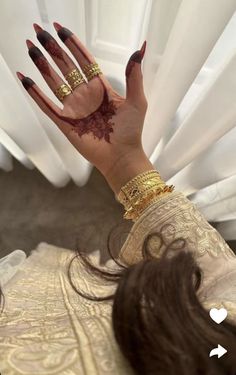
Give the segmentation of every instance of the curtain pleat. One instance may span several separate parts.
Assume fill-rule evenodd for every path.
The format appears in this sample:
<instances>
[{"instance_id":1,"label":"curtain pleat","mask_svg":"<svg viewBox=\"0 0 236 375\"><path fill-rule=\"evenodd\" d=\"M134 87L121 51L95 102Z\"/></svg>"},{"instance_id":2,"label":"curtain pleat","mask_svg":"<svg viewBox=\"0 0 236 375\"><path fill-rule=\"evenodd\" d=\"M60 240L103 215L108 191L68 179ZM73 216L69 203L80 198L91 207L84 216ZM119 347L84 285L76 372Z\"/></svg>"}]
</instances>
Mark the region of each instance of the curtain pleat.
<instances>
[{"instance_id":1,"label":"curtain pleat","mask_svg":"<svg viewBox=\"0 0 236 375\"><path fill-rule=\"evenodd\" d=\"M175 185L177 190L183 191L198 207L209 221L215 222L220 233L228 240L236 240L236 193L235 189L236 175L236 106L235 102L236 84L236 0L219 1L211 0L139 0L122 0L118 3L114 0L17 0L1 0L0 27L0 76L1 80L0 103L0 168L6 171L12 170L12 156L19 160L26 168L36 167L53 185L58 187L66 185L71 179L79 186L85 185L91 172L92 166L71 144L57 127L37 106L27 94L15 76L15 72L19 71L32 78L49 97L61 107L60 102L56 99L29 57L23 40L30 39L40 47L32 26L33 21L38 23L56 37L52 22L56 21L74 31L92 52L109 80L118 92L125 97L125 68L130 55L142 45L143 41L147 39L147 48L143 66L144 85L149 105L144 126L142 140L144 150L156 168L167 183ZM53 62L54 69L61 74L58 69ZM64 47L63 42L57 41Z\"/></svg>"},{"instance_id":2,"label":"curtain pleat","mask_svg":"<svg viewBox=\"0 0 236 375\"><path fill-rule=\"evenodd\" d=\"M161 59L160 65L153 79L151 94L149 100L149 106L145 120L145 124L143 134L143 147L149 157L155 149L161 138L170 125L170 123L176 112L178 107L208 56L217 40L236 9L236 0L231 0L224 2L216 2L213 0L206 0L202 1L196 0L183 0L179 8Z\"/></svg>"}]
</instances>

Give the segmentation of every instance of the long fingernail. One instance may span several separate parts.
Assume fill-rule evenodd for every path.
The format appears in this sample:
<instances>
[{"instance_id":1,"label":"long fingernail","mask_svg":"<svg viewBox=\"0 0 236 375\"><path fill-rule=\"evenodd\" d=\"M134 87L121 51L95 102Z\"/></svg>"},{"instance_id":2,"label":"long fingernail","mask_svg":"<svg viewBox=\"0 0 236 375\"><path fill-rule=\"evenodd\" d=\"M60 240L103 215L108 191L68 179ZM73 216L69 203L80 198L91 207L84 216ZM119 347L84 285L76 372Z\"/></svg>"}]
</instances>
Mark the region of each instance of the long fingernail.
<instances>
[{"instance_id":1,"label":"long fingernail","mask_svg":"<svg viewBox=\"0 0 236 375\"><path fill-rule=\"evenodd\" d=\"M130 59L131 60L137 63L141 63L142 60L144 56L146 48L146 42L145 40L141 48L141 49L133 53L133 54Z\"/></svg>"},{"instance_id":2,"label":"long fingernail","mask_svg":"<svg viewBox=\"0 0 236 375\"><path fill-rule=\"evenodd\" d=\"M35 46L31 41L27 39L26 42L27 46L29 49L33 47L35 47Z\"/></svg>"},{"instance_id":3,"label":"long fingernail","mask_svg":"<svg viewBox=\"0 0 236 375\"><path fill-rule=\"evenodd\" d=\"M142 46L140 51L142 59L143 59L146 49L146 44L147 44L146 40L145 40Z\"/></svg>"},{"instance_id":4,"label":"long fingernail","mask_svg":"<svg viewBox=\"0 0 236 375\"><path fill-rule=\"evenodd\" d=\"M58 31L62 28L64 27L62 26L58 23L57 22L53 22L54 28L55 26L56 31Z\"/></svg>"},{"instance_id":5,"label":"long fingernail","mask_svg":"<svg viewBox=\"0 0 236 375\"><path fill-rule=\"evenodd\" d=\"M18 78L22 81L22 80L25 76L20 72L16 72Z\"/></svg>"},{"instance_id":6,"label":"long fingernail","mask_svg":"<svg viewBox=\"0 0 236 375\"><path fill-rule=\"evenodd\" d=\"M36 33L37 33L43 30L38 24L34 23L33 26Z\"/></svg>"}]
</instances>

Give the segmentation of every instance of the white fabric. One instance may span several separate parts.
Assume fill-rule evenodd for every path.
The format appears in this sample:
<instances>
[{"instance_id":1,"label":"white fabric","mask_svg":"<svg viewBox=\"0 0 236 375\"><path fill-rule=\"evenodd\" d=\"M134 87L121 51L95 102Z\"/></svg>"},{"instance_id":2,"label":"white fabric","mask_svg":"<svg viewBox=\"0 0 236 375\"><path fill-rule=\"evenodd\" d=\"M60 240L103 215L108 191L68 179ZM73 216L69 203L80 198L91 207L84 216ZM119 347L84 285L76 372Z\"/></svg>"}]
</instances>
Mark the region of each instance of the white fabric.
<instances>
[{"instance_id":1,"label":"white fabric","mask_svg":"<svg viewBox=\"0 0 236 375\"><path fill-rule=\"evenodd\" d=\"M26 258L27 257L25 252L17 249L0 259L0 280L1 286L3 286L9 282L23 264Z\"/></svg>"},{"instance_id":2,"label":"white fabric","mask_svg":"<svg viewBox=\"0 0 236 375\"><path fill-rule=\"evenodd\" d=\"M81 156L52 122L37 107L29 97L16 77L15 72L19 70L33 78L51 99L56 100L29 57L24 41L28 38L33 40L39 47L32 25L35 21L56 36L51 22L57 21L74 31L92 52L114 86L121 94L125 95L125 66L131 54L140 47L146 38L147 48L143 66L144 85L149 104L144 126L142 139L145 152L167 182L176 186L187 195L194 194L195 204L204 197L207 205L211 204L211 212L205 211L206 218L210 221L214 213L214 221L219 223L219 232L228 240L236 239L235 183L232 178L236 176L235 155L235 128L236 118L235 95L236 0L221 1L209 0L155 0L119 0L99 0L92 2L81 0L70 0L70 5L63 0L53 0L37 1L19 0L16 7L15 0L1 0L0 25L0 49L2 56L0 63L1 86L0 97L0 126L11 139L0 136L0 143L4 144L5 149L0 147L0 169L11 170L10 153L26 166L32 162L48 180L57 187L65 185L71 179L79 186L84 185L90 175L91 165ZM224 197L214 201L214 195L211 186L216 188L220 182ZM229 204L231 211L227 217Z\"/></svg>"}]
</instances>

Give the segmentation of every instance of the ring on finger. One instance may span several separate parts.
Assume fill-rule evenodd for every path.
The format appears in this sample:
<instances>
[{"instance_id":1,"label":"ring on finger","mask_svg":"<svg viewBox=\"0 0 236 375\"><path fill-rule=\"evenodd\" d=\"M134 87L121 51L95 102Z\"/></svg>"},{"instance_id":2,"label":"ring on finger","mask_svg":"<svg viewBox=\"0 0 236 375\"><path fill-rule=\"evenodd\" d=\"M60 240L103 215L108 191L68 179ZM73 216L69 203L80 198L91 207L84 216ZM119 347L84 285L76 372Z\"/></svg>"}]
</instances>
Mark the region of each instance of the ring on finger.
<instances>
[{"instance_id":1,"label":"ring on finger","mask_svg":"<svg viewBox=\"0 0 236 375\"><path fill-rule=\"evenodd\" d=\"M97 63L90 63L92 64L85 65L82 69L82 70L86 77L89 82L93 77L94 77L100 74L102 74L102 72Z\"/></svg>"},{"instance_id":2,"label":"ring on finger","mask_svg":"<svg viewBox=\"0 0 236 375\"><path fill-rule=\"evenodd\" d=\"M54 92L58 99L61 101L63 100L65 96L70 95L72 92L71 88L67 85L65 84L63 84L57 88Z\"/></svg>"},{"instance_id":3,"label":"ring on finger","mask_svg":"<svg viewBox=\"0 0 236 375\"><path fill-rule=\"evenodd\" d=\"M81 84L86 82L83 77L82 75L78 69L74 69L64 77L66 78L66 79L73 91L73 89L74 89Z\"/></svg>"}]
</instances>

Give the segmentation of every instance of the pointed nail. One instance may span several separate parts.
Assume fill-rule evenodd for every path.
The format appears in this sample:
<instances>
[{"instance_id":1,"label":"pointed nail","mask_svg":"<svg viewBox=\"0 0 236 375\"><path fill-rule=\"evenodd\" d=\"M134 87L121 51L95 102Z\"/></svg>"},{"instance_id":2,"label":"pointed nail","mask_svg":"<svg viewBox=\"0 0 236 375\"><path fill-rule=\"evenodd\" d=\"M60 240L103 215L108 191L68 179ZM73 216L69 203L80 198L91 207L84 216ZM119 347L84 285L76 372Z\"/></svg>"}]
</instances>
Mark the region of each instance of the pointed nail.
<instances>
[{"instance_id":1,"label":"pointed nail","mask_svg":"<svg viewBox=\"0 0 236 375\"><path fill-rule=\"evenodd\" d=\"M53 22L54 28L55 26L56 31L58 31L62 28L64 27L62 26L58 23L57 22Z\"/></svg>"},{"instance_id":2,"label":"pointed nail","mask_svg":"<svg viewBox=\"0 0 236 375\"><path fill-rule=\"evenodd\" d=\"M43 30L38 24L34 23L33 26L36 33L38 33Z\"/></svg>"},{"instance_id":3,"label":"pointed nail","mask_svg":"<svg viewBox=\"0 0 236 375\"><path fill-rule=\"evenodd\" d=\"M26 42L28 48L35 47L35 46L31 41L27 39Z\"/></svg>"},{"instance_id":4,"label":"pointed nail","mask_svg":"<svg viewBox=\"0 0 236 375\"><path fill-rule=\"evenodd\" d=\"M146 40L145 40L140 50L142 59L144 55L146 50L146 44L147 44Z\"/></svg>"},{"instance_id":5,"label":"pointed nail","mask_svg":"<svg viewBox=\"0 0 236 375\"><path fill-rule=\"evenodd\" d=\"M25 79L25 77L22 73L18 72L16 72L18 78L22 81L24 77Z\"/></svg>"}]
</instances>

